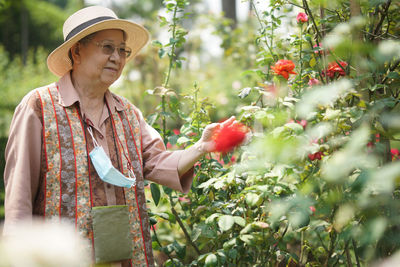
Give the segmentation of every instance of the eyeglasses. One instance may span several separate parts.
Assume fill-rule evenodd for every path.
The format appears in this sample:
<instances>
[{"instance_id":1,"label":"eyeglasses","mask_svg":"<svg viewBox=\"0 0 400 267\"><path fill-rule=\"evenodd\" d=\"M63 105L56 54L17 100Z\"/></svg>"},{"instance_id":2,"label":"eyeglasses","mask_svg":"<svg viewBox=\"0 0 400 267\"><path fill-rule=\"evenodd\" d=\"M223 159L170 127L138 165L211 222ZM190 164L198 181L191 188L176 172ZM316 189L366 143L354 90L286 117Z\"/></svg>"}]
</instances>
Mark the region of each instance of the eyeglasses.
<instances>
[{"instance_id":1,"label":"eyeglasses","mask_svg":"<svg viewBox=\"0 0 400 267\"><path fill-rule=\"evenodd\" d=\"M117 48L118 53L121 57L126 58L130 56L132 52L132 49L128 47L122 46L116 47L114 44L105 42L107 43L92 42L95 44L99 47L102 48L102 52L107 55L112 55Z\"/></svg>"}]
</instances>

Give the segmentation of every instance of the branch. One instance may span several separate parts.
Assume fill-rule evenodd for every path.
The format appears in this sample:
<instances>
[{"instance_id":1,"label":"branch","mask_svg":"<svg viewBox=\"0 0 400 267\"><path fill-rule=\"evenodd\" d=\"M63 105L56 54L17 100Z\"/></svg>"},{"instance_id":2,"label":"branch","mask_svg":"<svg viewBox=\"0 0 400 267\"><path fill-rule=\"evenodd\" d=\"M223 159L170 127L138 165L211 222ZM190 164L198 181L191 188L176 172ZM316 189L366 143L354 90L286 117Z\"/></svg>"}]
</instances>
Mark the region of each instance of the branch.
<instances>
[{"instance_id":1,"label":"branch","mask_svg":"<svg viewBox=\"0 0 400 267\"><path fill-rule=\"evenodd\" d=\"M157 234L154 228L155 227L151 227L153 231L155 239L155 240L159 245L161 249L163 247L159 239L158 238ZM169 251L161 251L163 252L167 255L169 259L173 262L173 259L168 252Z\"/></svg>"},{"instance_id":2,"label":"branch","mask_svg":"<svg viewBox=\"0 0 400 267\"><path fill-rule=\"evenodd\" d=\"M378 35L379 32L382 26L384 20L388 14L388 10L390 5L391 5L391 0L388 0L388 1L384 7L383 6L384 11L379 11L379 10L378 6L375 10L374 15L377 13L380 13L381 15L380 19L375 28L374 30L373 27L372 25L370 31L371 38L370 36L370 41L372 41L375 39L374 36Z\"/></svg>"},{"instance_id":3,"label":"branch","mask_svg":"<svg viewBox=\"0 0 400 267\"><path fill-rule=\"evenodd\" d=\"M306 9L304 7L295 3L289 1L288 4L295 6L302 9Z\"/></svg>"},{"instance_id":4,"label":"branch","mask_svg":"<svg viewBox=\"0 0 400 267\"><path fill-rule=\"evenodd\" d=\"M308 5L307 0L303 0L303 6L305 7L303 7L308 15L311 19L315 30L320 40L322 39L322 36L318 29L317 25L315 21L312 13ZM318 45L318 38L316 41Z\"/></svg>"},{"instance_id":5,"label":"branch","mask_svg":"<svg viewBox=\"0 0 400 267\"><path fill-rule=\"evenodd\" d=\"M194 248L198 255L201 255L201 253L199 249L196 245L191 239L190 236L187 231L185 227L178 214L174 208L175 207L171 206L172 213L173 213L185 236L190 245Z\"/></svg>"},{"instance_id":6,"label":"branch","mask_svg":"<svg viewBox=\"0 0 400 267\"><path fill-rule=\"evenodd\" d=\"M381 13L381 17L380 20L377 25L374 31L374 34L377 35L380 30L384 20L388 14L388 10L391 3L391 0L387 0L389 1L387 2L383 12L379 12Z\"/></svg>"},{"instance_id":7,"label":"branch","mask_svg":"<svg viewBox=\"0 0 400 267\"><path fill-rule=\"evenodd\" d=\"M256 7L253 1L251 0L251 2L250 2L253 7L253 9L256 15L258 21L260 25L261 29L263 29L263 25L261 19L259 15ZM264 40L267 47L270 53L274 59L274 60L278 60L278 58L273 52L271 47L269 46L268 41L265 35L264 36ZM271 38L273 38L272 36Z\"/></svg>"},{"instance_id":8,"label":"branch","mask_svg":"<svg viewBox=\"0 0 400 267\"><path fill-rule=\"evenodd\" d=\"M360 263L358 255L356 251L356 246L357 248L356 241L355 243L354 239L352 239L352 243L355 256L357 265L357 267L360 267Z\"/></svg>"}]
</instances>

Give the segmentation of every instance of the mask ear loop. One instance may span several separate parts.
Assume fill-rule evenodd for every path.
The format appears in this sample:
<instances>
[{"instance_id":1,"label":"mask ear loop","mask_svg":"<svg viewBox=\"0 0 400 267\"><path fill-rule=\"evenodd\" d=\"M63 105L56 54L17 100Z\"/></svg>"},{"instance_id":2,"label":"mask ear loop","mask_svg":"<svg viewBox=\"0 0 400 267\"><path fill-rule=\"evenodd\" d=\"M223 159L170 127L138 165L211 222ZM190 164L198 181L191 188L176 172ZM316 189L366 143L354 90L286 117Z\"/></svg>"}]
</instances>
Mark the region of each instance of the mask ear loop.
<instances>
[{"instance_id":1,"label":"mask ear loop","mask_svg":"<svg viewBox=\"0 0 400 267\"><path fill-rule=\"evenodd\" d=\"M117 144L118 148L120 145L122 150L123 155L127 161L127 167L129 178L133 178L136 179L136 177L133 171L133 168L130 160L128 156L126 155L124 147L121 140L119 138L117 134L113 136L115 137L113 138L117 139ZM111 120L113 125L115 124L109 107L107 101L106 102L106 103Z\"/></svg>"},{"instance_id":2,"label":"mask ear loop","mask_svg":"<svg viewBox=\"0 0 400 267\"><path fill-rule=\"evenodd\" d=\"M94 137L94 135L91 127L89 125L87 128L90 135L91 135L94 146L95 147L99 147L99 145Z\"/></svg>"}]
</instances>

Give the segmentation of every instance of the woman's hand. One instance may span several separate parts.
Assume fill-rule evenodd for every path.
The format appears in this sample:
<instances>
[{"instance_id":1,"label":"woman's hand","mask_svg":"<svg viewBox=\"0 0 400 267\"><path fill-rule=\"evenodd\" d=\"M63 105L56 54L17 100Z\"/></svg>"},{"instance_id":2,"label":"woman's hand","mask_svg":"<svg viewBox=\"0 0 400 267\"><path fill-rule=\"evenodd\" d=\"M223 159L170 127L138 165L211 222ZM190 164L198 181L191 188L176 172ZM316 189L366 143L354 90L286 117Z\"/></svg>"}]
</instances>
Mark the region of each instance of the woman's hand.
<instances>
[{"instance_id":1,"label":"woman's hand","mask_svg":"<svg viewBox=\"0 0 400 267\"><path fill-rule=\"evenodd\" d=\"M238 123L233 115L232 117L225 121L221 123L213 123L206 126L201 137L199 141L192 146L187 149L185 149L182 156L178 163L178 172L180 176L181 176L189 170L193 166L195 162L199 160L204 154L217 151L215 140L214 141L215 136L214 135L219 132L219 130L230 126L234 126Z\"/></svg>"},{"instance_id":2,"label":"woman's hand","mask_svg":"<svg viewBox=\"0 0 400 267\"><path fill-rule=\"evenodd\" d=\"M213 136L217 130L218 131L221 127L231 125L237 122L234 116L233 116L221 123L213 123L206 126L203 132L202 136L198 142L198 148L204 153L208 153L217 151L216 150L215 143L213 139Z\"/></svg>"}]
</instances>

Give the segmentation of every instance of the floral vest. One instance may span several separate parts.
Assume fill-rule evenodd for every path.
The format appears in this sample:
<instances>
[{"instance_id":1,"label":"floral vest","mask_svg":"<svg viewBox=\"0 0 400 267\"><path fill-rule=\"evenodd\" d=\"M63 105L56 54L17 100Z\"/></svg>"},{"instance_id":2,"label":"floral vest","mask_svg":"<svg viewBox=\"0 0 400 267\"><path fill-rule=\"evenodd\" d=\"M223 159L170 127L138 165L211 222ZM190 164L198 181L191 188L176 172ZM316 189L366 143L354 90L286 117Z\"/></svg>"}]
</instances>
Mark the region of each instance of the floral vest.
<instances>
[{"instance_id":1,"label":"floral vest","mask_svg":"<svg viewBox=\"0 0 400 267\"><path fill-rule=\"evenodd\" d=\"M54 219L72 221L82 237L93 246L93 234L91 222L91 207L93 206L92 185L95 173L89 159L89 139L76 104L69 107L64 107L58 104L58 87L53 84L48 87L38 88L37 92L41 107L43 124L43 142L42 146L46 169L43 175L42 195L43 209L40 213L47 219ZM125 108L122 112L115 112L110 116L113 127L113 131L118 137L121 142L117 142L119 166L121 172L128 176L127 169L127 160L122 151L127 151L137 180L137 185L133 188L123 190L125 201L129 208L130 214L130 221L133 246L133 255L129 265L138 266L153 266L154 262L152 253L150 232L144 192L141 136L138 118L133 106L125 99L112 95L123 103Z\"/></svg>"}]
</instances>

